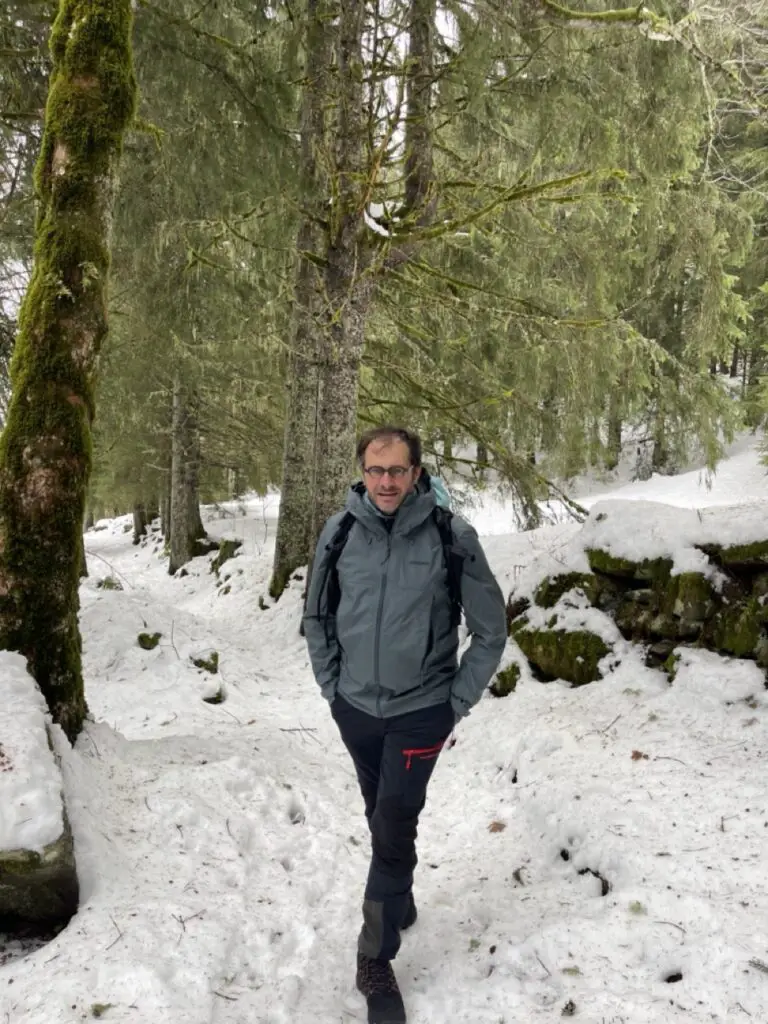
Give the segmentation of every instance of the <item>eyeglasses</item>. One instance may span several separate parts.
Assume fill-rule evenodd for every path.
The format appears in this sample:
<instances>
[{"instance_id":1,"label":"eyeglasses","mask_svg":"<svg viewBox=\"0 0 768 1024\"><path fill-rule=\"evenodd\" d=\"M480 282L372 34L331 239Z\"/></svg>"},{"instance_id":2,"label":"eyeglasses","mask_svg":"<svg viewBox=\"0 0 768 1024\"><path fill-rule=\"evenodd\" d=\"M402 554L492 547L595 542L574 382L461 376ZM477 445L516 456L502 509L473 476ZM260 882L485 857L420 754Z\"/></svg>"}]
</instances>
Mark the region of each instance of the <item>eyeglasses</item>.
<instances>
[{"instance_id":1,"label":"eyeglasses","mask_svg":"<svg viewBox=\"0 0 768 1024\"><path fill-rule=\"evenodd\" d=\"M395 466L391 467L375 466L363 467L363 472L374 478L378 479L383 477L388 474L392 479L397 480L402 478L411 472L412 467Z\"/></svg>"}]
</instances>

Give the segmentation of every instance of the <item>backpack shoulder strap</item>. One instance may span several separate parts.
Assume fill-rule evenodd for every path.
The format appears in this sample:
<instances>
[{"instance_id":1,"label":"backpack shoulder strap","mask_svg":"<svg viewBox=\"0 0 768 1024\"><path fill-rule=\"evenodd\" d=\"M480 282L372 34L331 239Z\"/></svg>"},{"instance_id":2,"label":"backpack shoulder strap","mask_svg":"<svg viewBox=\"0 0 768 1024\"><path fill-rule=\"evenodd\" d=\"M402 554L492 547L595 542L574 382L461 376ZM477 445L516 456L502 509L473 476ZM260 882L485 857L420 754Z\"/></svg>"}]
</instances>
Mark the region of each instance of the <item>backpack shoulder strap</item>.
<instances>
[{"instance_id":1,"label":"backpack shoulder strap","mask_svg":"<svg viewBox=\"0 0 768 1024\"><path fill-rule=\"evenodd\" d=\"M325 611L322 615L325 624L326 634L328 640L328 619L336 614L340 600L341 595L337 568L337 564L355 520L354 515L349 511L345 511L341 518L335 532L326 546L327 556L325 560L323 580L318 590L318 602L317 615L321 617L321 603L324 592L326 597Z\"/></svg>"},{"instance_id":2,"label":"backpack shoulder strap","mask_svg":"<svg viewBox=\"0 0 768 1024\"><path fill-rule=\"evenodd\" d=\"M440 536L447 575L448 589L452 612L453 625L458 625L461 620L462 609L461 592L461 581L465 552L456 544L452 526L452 513L447 509L438 505L433 511L433 517Z\"/></svg>"}]
</instances>

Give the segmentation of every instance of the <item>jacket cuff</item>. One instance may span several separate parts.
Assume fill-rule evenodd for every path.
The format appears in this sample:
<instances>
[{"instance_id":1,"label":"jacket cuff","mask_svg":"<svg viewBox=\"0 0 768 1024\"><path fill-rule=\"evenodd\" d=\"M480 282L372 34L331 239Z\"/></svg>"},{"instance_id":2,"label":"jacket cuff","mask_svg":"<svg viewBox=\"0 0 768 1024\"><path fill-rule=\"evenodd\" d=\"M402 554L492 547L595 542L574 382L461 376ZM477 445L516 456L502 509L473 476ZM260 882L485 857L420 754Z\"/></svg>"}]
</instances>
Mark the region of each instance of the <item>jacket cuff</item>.
<instances>
[{"instance_id":1,"label":"jacket cuff","mask_svg":"<svg viewBox=\"0 0 768 1024\"><path fill-rule=\"evenodd\" d=\"M457 721L462 718L466 717L470 713L471 707L459 698L452 694L450 697L450 702L454 712Z\"/></svg>"}]
</instances>

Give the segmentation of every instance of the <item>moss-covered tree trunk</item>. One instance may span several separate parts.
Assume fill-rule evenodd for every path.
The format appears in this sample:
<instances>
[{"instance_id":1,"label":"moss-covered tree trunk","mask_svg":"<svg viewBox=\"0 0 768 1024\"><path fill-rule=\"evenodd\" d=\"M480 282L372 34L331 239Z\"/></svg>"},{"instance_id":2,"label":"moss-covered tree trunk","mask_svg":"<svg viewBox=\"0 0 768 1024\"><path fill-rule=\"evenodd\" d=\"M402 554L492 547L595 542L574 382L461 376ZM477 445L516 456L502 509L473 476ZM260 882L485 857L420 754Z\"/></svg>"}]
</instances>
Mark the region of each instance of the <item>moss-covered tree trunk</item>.
<instances>
[{"instance_id":1,"label":"moss-covered tree trunk","mask_svg":"<svg viewBox=\"0 0 768 1024\"><path fill-rule=\"evenodd\" d=\"M78 627L78 582L82 559L82 530L91 460L91 424L94 413L93 381L97 357L107 330L107 288L111 219L117 171L124 133L132 118L137 95L132 62L132 0L61 0L51 39L53 65L36 184L39 205L33 273L21 311L11 374L13 391L5 429L0 440L0 647L23 654L49 705L53 717L72 741L80 730L86 710L81 664L81 642Z\"/></svg>"}]
</instances>

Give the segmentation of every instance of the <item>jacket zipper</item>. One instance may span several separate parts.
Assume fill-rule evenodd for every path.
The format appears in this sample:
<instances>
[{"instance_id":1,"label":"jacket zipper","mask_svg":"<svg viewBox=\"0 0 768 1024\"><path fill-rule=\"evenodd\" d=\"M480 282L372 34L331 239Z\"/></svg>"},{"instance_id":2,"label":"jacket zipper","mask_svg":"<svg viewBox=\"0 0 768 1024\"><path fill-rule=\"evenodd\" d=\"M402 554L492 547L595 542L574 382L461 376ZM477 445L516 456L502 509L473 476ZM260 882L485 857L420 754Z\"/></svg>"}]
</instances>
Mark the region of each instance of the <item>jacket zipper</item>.
<instances>
[{"instance_id":1,"label":"jacket zipper","mask_svg":"<svg viewBox=\"0 0 768 1024\"><path fill-rule=\"evenodd\" d=\"M402 749L402 753L406 758L406 770L410 772L413 758L417 757L421 760L427 760L437 758L446 741L442 741L434 746L423 748Z\"/></svg>"},{"instance_id":2,"label":"jacket zipper","mask_svg":"<svg viewBox=\"0 0 768 1024\"><path fill-rule=\"evenodd\" d=\"M377 700L377 716L382 717L381 703L382 699L382 691L380 683L380 641L384 601L386 592L391 550L391 534L387 534L387 549L385 559L385 571L381 584L378 611L375 629L374 652L374 682L378 689Z\"/></svg>"}]
</instances>

